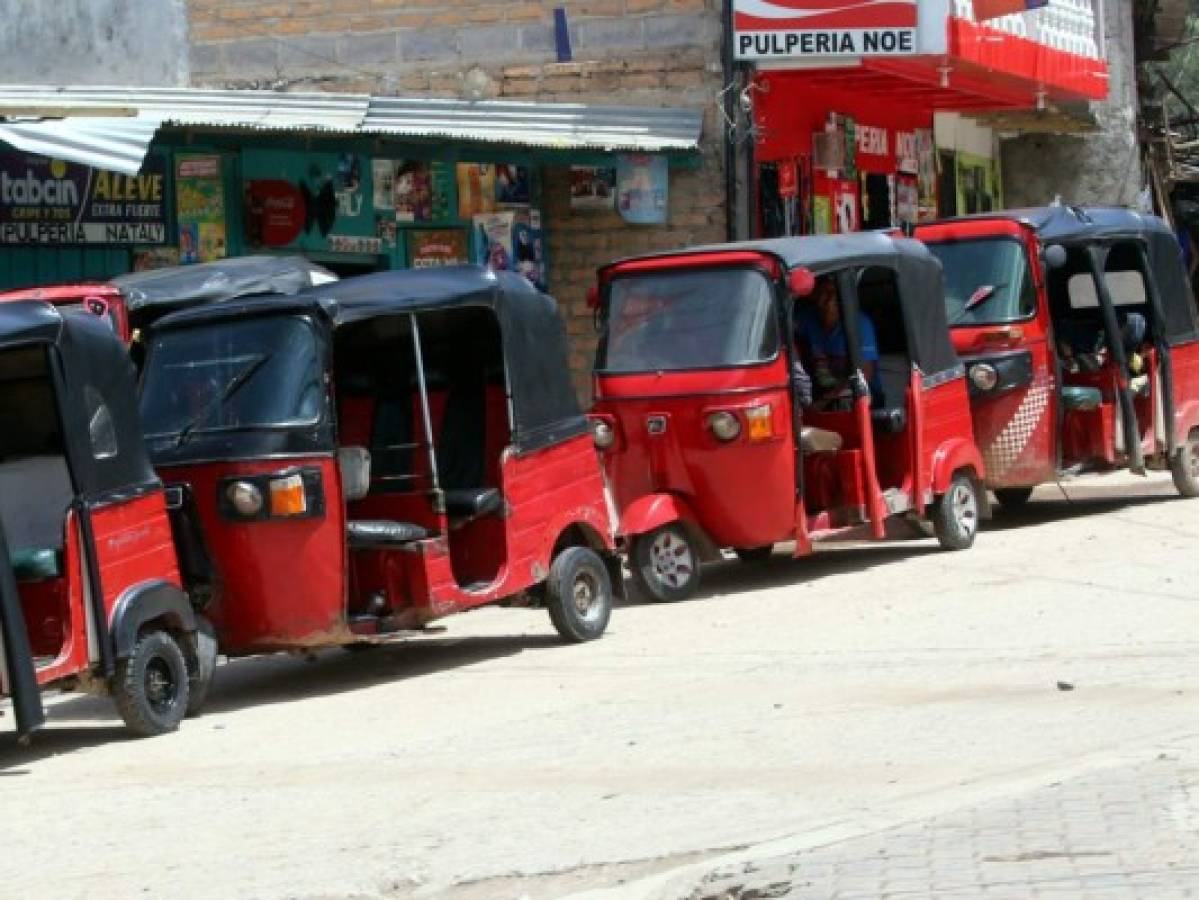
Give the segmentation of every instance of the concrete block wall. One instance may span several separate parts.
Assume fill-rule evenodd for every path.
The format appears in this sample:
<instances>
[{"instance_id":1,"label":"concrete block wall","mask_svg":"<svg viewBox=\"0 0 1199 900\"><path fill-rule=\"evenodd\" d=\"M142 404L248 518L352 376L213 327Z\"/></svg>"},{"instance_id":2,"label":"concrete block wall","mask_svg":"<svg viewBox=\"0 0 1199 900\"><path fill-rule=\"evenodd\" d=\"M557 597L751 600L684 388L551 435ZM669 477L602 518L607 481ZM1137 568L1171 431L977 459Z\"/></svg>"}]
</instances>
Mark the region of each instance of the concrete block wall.
<instances>
[{"instance_id":1,"label":"concrete block wall","mask_svg":"<svg viewBox=\"0 0 1199 900\"><path fill-rule=\"evenodd\" d=\"M184 0L0 0L0 84L159 86L179 86L187 84L187 11Z\"/></svg>"},{"instance_id":2,"label":"concrete block wall","mask_svg":"<svg viewBox=\"0 0 1199 900\"><path fill-rule=\"evenodd\" d=\"M1109 99L1092 107L1098 128L1094 133L1078 136L1031 134L1001 142L1005 203L1010 207L1035 206L1052 202L1057 195L1070 204L1133 205L1143 185L1136 125L1137 99L1132 4L1123 0L1109 0L1104 4L1106 52L1110 75Z\"/></svg>"},{"instance_id":3,"label":"concrete block wall","mask_svg":"<svg viewBox=\"0 0 1199 900\"><path fill-rule=\"evenodd\" d=\"M596 339L584 298L598 266L623 256L725 238L721 130L715 101L721 86L719 0L388 0L188 0L192 83L198 86L355 91L406 96L464 97L470 87L487 97L616 105L688 107L705 110L703 151L693 168L671 171L668 223L662 226L632 226L613 211L570 210L568 166L544 169L543 202L548 231L551 291L561 303L571 337L572 374L584 402L590 399L589 373ZM558 63L554 41L553 8L567 9L573 55L572 62Z\"/></svg>"}]
</instances>

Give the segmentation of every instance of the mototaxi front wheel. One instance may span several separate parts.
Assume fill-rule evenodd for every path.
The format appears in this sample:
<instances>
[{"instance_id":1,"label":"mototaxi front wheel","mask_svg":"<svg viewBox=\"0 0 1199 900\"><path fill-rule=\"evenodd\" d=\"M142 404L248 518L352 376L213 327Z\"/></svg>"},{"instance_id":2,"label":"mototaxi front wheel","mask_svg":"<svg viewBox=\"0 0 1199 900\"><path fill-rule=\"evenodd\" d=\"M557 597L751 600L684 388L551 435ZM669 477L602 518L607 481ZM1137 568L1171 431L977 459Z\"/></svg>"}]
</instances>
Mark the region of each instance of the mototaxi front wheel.
<instances>
[{"instance_id":1,"label":"mototaxi front wheel","mask_svg":"<svg viewBox=\"0 0 1199 900\"><path fill-rule=\"evenodd\" d=\"M979 526L980 511L979 492L976 481L967 472L961 471L954 474L946 491L931 511L936 536L942 547L948 550L964 550L972 546Z\"/></svg>"},{"instance_id":2,"label":"mototaxi front wheel","mask_svg":"<svg viewBox=\"0 0 1199 900\"><path fill-rule=\"evenodd\" d=\"M698 548L682 523L672 522L633 539L630 556L632 577L642 591L652 599L663 602L675 602L687 599L696 594L700 581L700 566Z\"/></svg>"}]
</instances>

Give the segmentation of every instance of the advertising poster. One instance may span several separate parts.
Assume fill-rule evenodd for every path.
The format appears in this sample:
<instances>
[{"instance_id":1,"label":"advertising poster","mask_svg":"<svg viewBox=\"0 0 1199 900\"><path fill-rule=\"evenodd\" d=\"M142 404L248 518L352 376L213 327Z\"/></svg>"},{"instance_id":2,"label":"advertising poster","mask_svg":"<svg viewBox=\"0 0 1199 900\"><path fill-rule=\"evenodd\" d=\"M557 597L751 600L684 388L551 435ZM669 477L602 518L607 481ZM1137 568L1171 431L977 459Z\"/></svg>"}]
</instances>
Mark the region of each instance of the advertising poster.
<instances>
[{"instance_id":1,"label":"advertising poster","mask_svg":"<svg viewBox=\"0 0 1199 900\"><path fill-rule=\"evenodd\" d=\"M626 154L618 157L617 174L617 208L623 218L631 224L664 224L667 218L668 202L668 163L666 157L643 154Z\"/></svg>"},{"instance_id":2,"label":"advertising poster","mask_svg":"<svg viewBox=\"0 0 1199 900\"><path fill-rule=\"evenodd\" d=\"M832 202L835 218L836 232L841 233L850 233L859 230L861 226L859 211L858 196L855 183L851 181L838 181L833 184Z\"/></svg>"},{"instance_id":3,"label":"advertising poster","mask_svg":"<svg viewBox=\"0 0 1199 900\"><path fill-rule=\"evenodd\" d=\"M468 219L483 213L490 213L496 211L496 186L495 167L489 164L459 163L456 172L459 206L459 218Z\"/></svg>"},{"instance_id":4,"label":"advertising poster","mask_svg":"<svg viewBox=\"0 0 1199 900\"><path fill-rule=\"evenodd\" d=\"M455 183L455 173L454 168L451 164L440 161L431 161L430 166L430 175L432 186L432 220L440 222L453 218L453 203Z\"/></svg>"},{"instance_id":5,"label":"advertising poster","mask_svg":"<svg viewBox=\"0 0 1199 900\"><path fill-rule=\"evenodd\" d=\"M432 218L432 181L429 163L424 161L408 160L397 162L393 182L393 204L396 220L400 222L429 222Z\"/></svg>"},{"instance_id":6,"label":"advertising poster","mask_svg":"<svg viewBox=\"0 0 1199 900\"><path fill-rule=\"evenodd\" d=\"M473 218L475 262L494 271L510 271L514 269L513 234L516 215L511 211L477 214Z\"/></svg>"},{"instance_id":7,"label":"advertising poster","mask_svg":"<svg viewBox=\"0 0 1199 900\"><path fill-rule=\"evenodd\" d=\"M821 195L813 198L813 234L827 234L831 233L831 224L832 204L829 197Z\"/></svg>"},{"instance_id":8,"label":"advertising poster","mask_svg":"<svg viewBox=\"0 0 1199 900\"><path fill-rule=\"evenodd\" d=\"M918 169L918 221L933 221L937 216L937 179L934 135L932 129L918 129L916 133L917 137Z\"/></svg>"},{"instance_id":9,"label":"advertising poster","mask_svg":"<svg viewBox=\"0 0 1199 900\"><path fill-rule=\"evenodd\" d=\"M158 245L167 243L166 159L160 154L148 155L139 174L129 176L32 154L0 151L0 244L55 245Z\"/></svg>"},{"instance_id":10,"label":"advertising poster","mask_svg":"<svg viewBox=\"0 0 1199 900\"><path fill-rule=\"evenodd\" d=\"M496 203L500 208L509 207L523 207L529 205L531 196L529 171L527 167L508 164L499 164L494 167L495 171L495 181Z\"/></svg>"},{"instance_id":11,"label":"advertising poster","mask_svg":"<svg viewBox=\"0 0 1199 900\"><path fill-rule=\"evenodd\" d=\"M778 179L778 193L780 197L786 199L798 197L798 173L795 159L781 160L777 165Z\"/></svg>"},{"instance_id":12,"label":"advertising poster","mask_svg":"<svg viewBox=\"0 0 1199 900\"><path fill-rule=\"evenodd\" d=\"M372 175L372 206L375 211L393 210L394 179L396 162L390 159L373 159L371 167Z\"/></svg>"},{"instance_id":13,"label":"advertising poster","mask_svg":"<svg viewBox=\"0 0 1199 900\"><path fill-rule=\"evenodd\" d=\"M162 246L160 247L135 247L133 251L132 268L135 272L176 266L180 264L180 253L178 247Z\"/></svg>"},{"instance_id":14,"label":"advertising poster","mask_svg":"<svg viewBox=\"0 0 1199 900\"><path fill-rule=\"evenodd\" d=\"M176 157L176 203L179 234L180 263L205 262L223 258L226 254L224 191L221 175L221 158L215 154L181 155Z\"/></svg>"},{"instance_id":15,"label":"advertising poster","mask_svg":"<svg viewBox=\"0 0 1199 900\"><path fill-rule=\"evenodd\" d=\"M614 208L616 189L616 169L609 167L590 167L572 166L570 172L571 209L610 209Z\"/></svg>"},{"instance_id":16,"label":"advertising poster","mask_svg":"<svg viewBox=\"0 0 1199 900\"><path fill-rule=\"evenodd\" d=\"M408 232L408 266L414 269L465 264L469 262L469 252L466 232L461 229L418 229Z\"/></svg>"},{"instance_id":17,"label":"advertising poster","mask_svg":"<svg viewBox=\"0 0 1199 900\"><path fill-rule=\"evenodd\" d=\"M513 240L513 252L515 260L515 269L541 291L545 291L547 287L547 262L545 252L545 243L539 209L517 214L514 225Z\"/></svg>"}]
</instances>

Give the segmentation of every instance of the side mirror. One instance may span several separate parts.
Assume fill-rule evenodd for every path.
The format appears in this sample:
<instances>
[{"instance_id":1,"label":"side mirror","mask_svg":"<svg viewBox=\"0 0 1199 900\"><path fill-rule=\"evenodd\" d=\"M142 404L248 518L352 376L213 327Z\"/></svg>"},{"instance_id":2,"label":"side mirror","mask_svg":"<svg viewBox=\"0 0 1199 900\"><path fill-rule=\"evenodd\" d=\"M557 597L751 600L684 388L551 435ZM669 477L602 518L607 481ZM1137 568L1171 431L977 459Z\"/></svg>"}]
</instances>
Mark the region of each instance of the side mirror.
<instances>
[{"instance_id":1,"label":"side mirror","mask_svg":"<svg viewBox=\"0 0 1199 900\"><path fill-rule=\"evenodd\" d=\"M600 305L600 291L598 285L592 285L587 289L586 296L586 305L588 309L595 310L599 309Z\"/></svg>"},{"instance_id":2,"label":"side mirror","mask_svg":"<svg viewBox=\"0 0 1199 900\"><path fill-rule=\"evenodd\" d=\"M1055 244L1046 247L1043 253L1043 257L1047 268L1052 270L1059 269L1065 266L1067 262L1068 256L1066 249L1061 244Z\"/></svg>"},{"instance_id":3,"label":"side mirror","mask_svg":"<svg viewBox=\"0 0 1199 900\"><path fill-rule=\"evenodd\" d=\"M800 267L790 271L787 278L787 284L790 291L795 297L806 297L811 295L815 289L816 278L809 269Z\"/></svg>"}]
</instances>

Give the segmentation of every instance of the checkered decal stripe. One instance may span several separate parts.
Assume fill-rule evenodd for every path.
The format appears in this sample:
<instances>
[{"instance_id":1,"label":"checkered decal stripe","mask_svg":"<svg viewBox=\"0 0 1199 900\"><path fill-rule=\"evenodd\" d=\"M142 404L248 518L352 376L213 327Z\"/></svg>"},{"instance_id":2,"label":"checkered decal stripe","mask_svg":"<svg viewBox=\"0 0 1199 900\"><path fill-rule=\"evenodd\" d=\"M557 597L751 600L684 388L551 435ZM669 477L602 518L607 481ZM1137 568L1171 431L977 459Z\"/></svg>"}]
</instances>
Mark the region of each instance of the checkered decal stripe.
<instances>
[{"instance_id":1,"label":"checkered decal stripe","mask_svg":"<svg viewBox=\"0 0 1199 900\"><path fill-rule=\"evenodd\" d=\"M1025 451L1048 408L1053 386L1052 379L1041 373L1028 389L1024 398L1013 416L1004 428L983 451L984 459L989 479L1001 480L1004 475L1018 460Z\"/></svg>"}]
</instances>

